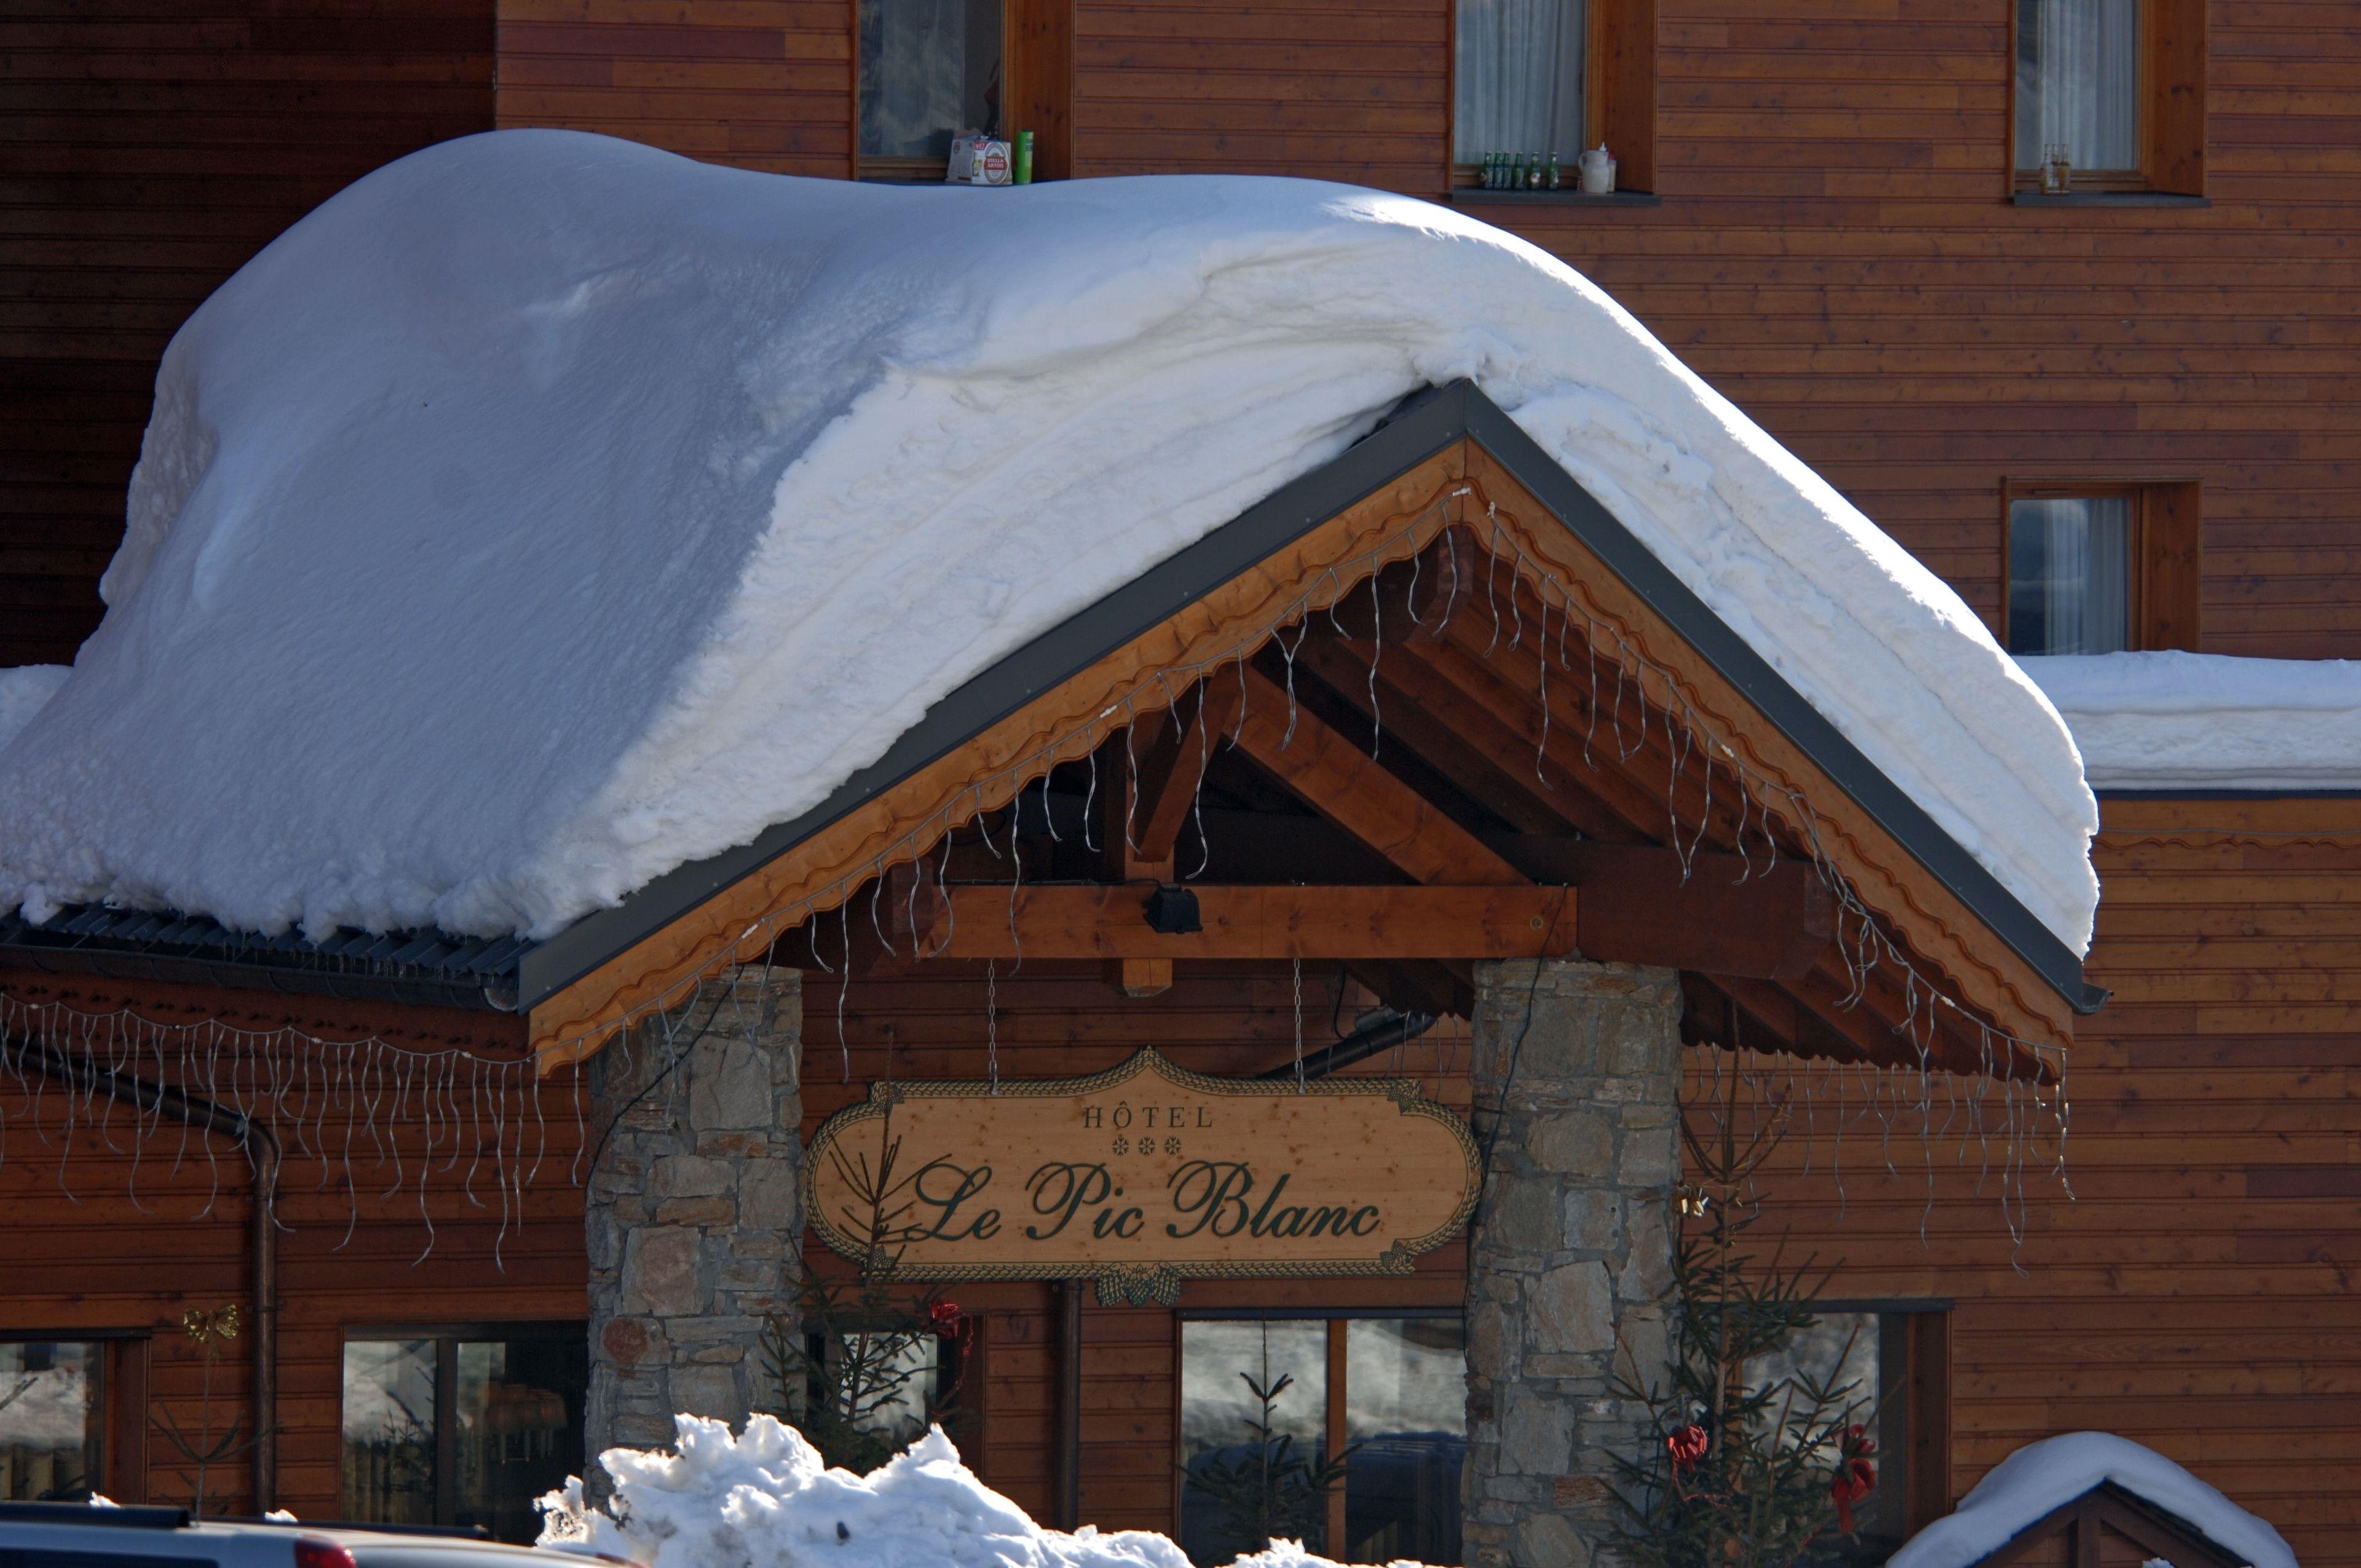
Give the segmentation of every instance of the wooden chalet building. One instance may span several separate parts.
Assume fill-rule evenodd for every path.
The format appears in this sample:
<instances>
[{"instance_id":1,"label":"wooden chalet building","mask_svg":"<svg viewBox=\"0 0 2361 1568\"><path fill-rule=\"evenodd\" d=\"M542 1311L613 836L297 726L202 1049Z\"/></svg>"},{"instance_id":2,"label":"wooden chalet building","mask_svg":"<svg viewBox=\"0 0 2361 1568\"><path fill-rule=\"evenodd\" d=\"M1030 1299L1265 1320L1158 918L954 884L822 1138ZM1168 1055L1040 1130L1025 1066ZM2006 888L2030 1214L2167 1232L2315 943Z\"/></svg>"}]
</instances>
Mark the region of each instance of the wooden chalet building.
<instances>
[{"instance_id":1,"label":"wooden chalet building","mask_svg":"<svg viewBox=\"0 0 2361 1568\"><path fill-rule=\"evenodd\" d=\"M20 1442L0 1420L0 1490L533 1530L529 1502L604 1442L661 1442L676 1408L737 1416L775 1399L760 1338L799 1270L844 1271L814 1222L829 1168L805 1148L876 1084L1016 1083L1113 1072L1151 1044L1186 1076L1326 1087L1400 1077L1474 1125L1484 1184L1468 1232L1363 1273L1063 1268L1068 1277L957 1277L963 1448L983 1478L1046 1521L1162 1529L1211 1550L1178 1467L1225 1441L1239 1369L1296 1374L1307 1440L1368 1443L1326 1524L1336 1554L1578 1563L1637 1417L1603 1392L1614 1351L1660 1322L1683 1106L1695 1132L1782 1103L1799 1124L1763 1182L1768 1224L1835 1269L1827 1297L1884 1398L1874 1541L1923 1526L2026 1442L2099 1428L2171 1454L2323 1563L2353 1556L2361 1493L2361 1342L2353 1326L2361 803L2342 794L2102 795L2097 939L2079 960L1472 386L1415 398L1367 441L965 686L824 806L540 943L408 933L264 941L182 916L89 907L0 928L0 1381L51 1398ZM285 225L366 171L429 143L496 126L565 126L763 170L850 180L929 177L950 123L906 135L912 103L1036 134L1042 179L1216 170L1334 178L1466 206L1566 258L1959 590L2017 652L2172 648L2301 660L2351 655L2354 506L2361 16L2329 2L1573 0L1477 13L1468 1L966 0L950 64L868 0L26 0L0 19L5 357L0 664L67 661L92 629L163 345L197 302ZM1608 144L1616 192L1479 190L1484 153ZM2045 606L2065 554L2114 589ZM2040 38L2090 36L2109 62L2078 78ZM2043 188L2049 146L2083 146L2065 191Z\"/></svg>"}]
</instances>

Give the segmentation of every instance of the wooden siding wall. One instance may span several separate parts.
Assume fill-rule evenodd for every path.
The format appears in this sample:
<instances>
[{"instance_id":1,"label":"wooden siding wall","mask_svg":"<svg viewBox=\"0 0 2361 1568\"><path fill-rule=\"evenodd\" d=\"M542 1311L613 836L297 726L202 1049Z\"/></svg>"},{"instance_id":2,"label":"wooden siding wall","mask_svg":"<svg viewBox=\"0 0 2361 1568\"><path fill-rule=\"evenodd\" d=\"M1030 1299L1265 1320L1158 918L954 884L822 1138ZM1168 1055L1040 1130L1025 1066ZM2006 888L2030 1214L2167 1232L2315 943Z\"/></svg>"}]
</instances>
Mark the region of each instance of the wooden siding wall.
<instances>
[{"instance_id":1,"label":"wooden siding wall","mask_svg":"<svg viewBox=\"0 0 2361 1568\"><path fill-rule=\"evenodd\" d=\"M1974 1196L1977 1158L1938 1160L1935 1208L1915 1139L1894 1140L1898 1179L1886 1176L1876 1118L1863 1116L1849 1137L1841 1207L1822 1138L1817 1177L1802 1177L1795 1143L1768 1189L1766 1226L1792 1235L1791 1252L1837 1265L1833 1296L1952 1299L1952 1498L2010 1452L2037 1438L2086 1428L2115 1431L2166 1453L2275 1524L2313 1568L2361 1559L2361 1345L2350 1303L2361 1251L2361 1097L2353 1047L2361 1010L2361 800L2104 802L2097 860L2104 890L2089 972L2115 1000L2082 1028L2070 1066L2071 1202L2037 1173L2028 1177L2026 1243L2016 1256L1991 1192Z\"/></svg>"},{"instance_id":2,"label":"wooden siding wall","mask_svg":"<svg viewBox=\"0 0 2361 1568\"><path fill-rule=\"evenodd\" d=\"M557 126L627 137L691 157L778 173L841 178L852 172L853 13L852 0L498 0L500 66L497 115L500 126Z\"/></svg>"},{"instance_id":3,"label":"wooden siding wall","mask_svg":"<svg viewBox=\"0 0 2361 1568\"><path fill-rule=\"evenodd\" d=\"M287 1156L280 1186L279 1391L279 1504L306 1518L339 1518L342 1340L346 1325L584 1319L588 1306L581 1192L569 1180L577 1144L569 1080L542 1091L546 1151L521 1220L498 1240L500 1202L489 1182L491 1127L475 1130L484 1158L471 1186L481 1209L467 1197L468 1162L443 1163L456 1146L445 1124L423 1198L419 1187L423 1091L412 1091L406 1117L392 1114L390 1091L377 1125L399 1140L404 1179L390 1198L392 1168L376 1159L366 1122L354 1129L358 1217L348 1242L343 1164L310 1157L291 1124L279 1128ZM0 1296L0 1332L146 1331L149 1407L195 1437L204 1374L200 1350L179 1325L184 1310L253 1305L248 1247L251 1182L236 1147L192 1131L182 1153L177 1124L166 1122L136 1160L120 1106L101 1138L84 1125L63 1161L61 1095L54 1084L38 1085L38 1108L12 1071L0 1070L0 1110L7 1133L0 1190L8 1265ZM326 1039L379 1036L404 1047L513 1058L523 1050L514 1017L126 983L50 980L0 970L0 989L23 1001L58 1000L89 1013L126 1007L159 1023L215 1018L233 1027L269 1029L291 1022ZM212 1432L218 1438L236 1417L251 1431L249 1333L225 1346L213 1375ZM152 1423L145 1432L144 1497L159 1502L189 1501L188 1465ZM212 1512L251 1512L250 1471L243 1455L214 1467L207 1480ZM344 1148L345 1119L332 1112L307 1133L327 1149ZM142 1501L138 1473L116 1500ZM211 1214L200 1218L217 1174L220 1187ZM421 1204L434 1224L431 1253ZM279 1066L294 1081L291 1052Z\"/></svg>"},{"instance_id":4,"label":"wooden siding wall","mask_svg":"<svg viewBox=\"0 0 2361 1568\"><path fill-rule=\"evenodd\" d=\"M1071 1076L1105 1070L1151 1044L1185 1067L1213 1073L1246 1075L1289 1060L1296 1025L1291 974L1286 965L1208 965L1183 970L1170 991L1151 999L1125 999L1094 965L1030 961L998 979L997 1045L1000 1071L1009 1078ZM804 1091L807 1134L890 1071L899 1079L983 1077L986 1057L986 988L982 964L939 962L844 985L817 971L806 974ZM1081 1519L1105 1528L1171 1529L1176 1521L1174 1456L1179 1343L1174 1313L1162 1308L1106 1308L1086 1293L1083 1315ZM953 1299L986 1319L982 1386L971 1389L991 1434L990 1447L968 1456L986 1481L1040 1519L1050 1517L1057 1335L1050 1286L1026 1284L951 1286ZM1184 1287L1180 1308L1291 1305L1326 1309L1419 1305L1455 1309L1463 1295L1464 1248L1456 1244L1425 1255L1409 1278L1281 1282L1195 1281ZM1448 1024L1422 1040L1347 1070L1382 1076L1399 1071L1418 1079L1430 1095L1466 1113L1467 1050L1464 1028ZM1333 969L1305 965L1302 1028L1307 1051L1331 1039ZM817 1268L842 1266L813 1239L806 1253Z\"/></svg>"},{"instance_id":5,"label":"wooden siding wall","mask_svg":"<svg viewBox=\"0 0 2361 1568\"><path fill-rule=\"evenodd\" d=\"M412 149L492 125L492 0L15 0L0 15L0 665L66 661L100 618L95 582L122 532L126 493L164 345L194 306L267 241L348 181Z\"/></svg>"},{"instance_id":6,"label":"wooden siding wall","mask_svg":"<svg viewBox=\"0 0 2361 1568\"><path fill-rule=\"evenodd\" d=\"M2309 657L2361 652L2361 620L2336 585L2361 560L2356 240L2361 234L2361 16L2341 0L2212 5L2208 209L2017 208L2007 203L2008 0L1839 0L1805 8L1751 0L1664 0L1660 9L1657 208L1473 205L1586 271L1989 615L1999 609L2002 480L2086 476L2198 478L2206 519L2202 645L2212 652ZM197 300L273 232L350 177L417 145L491 123L490 6L499 6L498 123L595 129L744 167L825 176L851 169L852 0L32 0L0 25L13 46L0 204L9 222L6 533L0 535L0 660L64 657L96 618L91 584L119 533L123 490L160 345ZM1075 166L1082 174L1228 170L1319 177L1439 195L1449 153L1449 0L1075 0Z\"/></svg>"}]
</instances>

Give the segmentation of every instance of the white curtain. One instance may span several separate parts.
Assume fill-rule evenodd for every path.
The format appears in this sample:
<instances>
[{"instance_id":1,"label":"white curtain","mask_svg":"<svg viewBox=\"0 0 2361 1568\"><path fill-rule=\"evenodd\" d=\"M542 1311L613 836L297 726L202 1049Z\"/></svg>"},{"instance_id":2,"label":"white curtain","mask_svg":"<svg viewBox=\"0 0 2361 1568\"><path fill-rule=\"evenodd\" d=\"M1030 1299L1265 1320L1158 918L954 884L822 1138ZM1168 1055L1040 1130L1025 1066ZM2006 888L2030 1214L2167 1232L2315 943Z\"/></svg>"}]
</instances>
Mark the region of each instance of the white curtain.
<instances>
[{"instance_id":1,"label":"white curtain","mask_svg":"<svg viewBox=\"0 0 2361 1568\"><path fill-rule=\"evenodd\" d=\"M1462 162L1478 162L1488 152L1558 154L1571 181L1573 161L1583 145L1584 0L1458 0L1456 14L1455 158Z\"/></svg>"},{"instance_id":2,"label":"white curtain","mask_svg":"<svg viewBox=\"0 0 2361 1568\"><path fill-rule=\"evenodd\" d=\"M2131 510L2129 497L2117 496L2015 500L2010 515L2009 645L2011 652L2044 654L2105 653L2129 647Z\"/></svg>"},{"instance_id":3,"label":"white curtain","mask_svg":"<svg viewBox=\"0 0 2361 1568\"><path fill-rule=\"evenodd\" d=\"M2016 164L2025 170L2041 168L2048 147L2063 144L2073 170L2124 171L2139 169L2139 0L2019 0Z\"/></svg>"},{"instance_id":4,"label":"white curtain","mask_svg":"<svg viewBox=\"0 0 2361 1568\"><path fill-rule=\"evenodd\" d=\"M960 129L998 130L1000 0L864 0L860 12L860 152L867 157L941 159L947 155L950 136Z\"/></svg>"}]
</instances>

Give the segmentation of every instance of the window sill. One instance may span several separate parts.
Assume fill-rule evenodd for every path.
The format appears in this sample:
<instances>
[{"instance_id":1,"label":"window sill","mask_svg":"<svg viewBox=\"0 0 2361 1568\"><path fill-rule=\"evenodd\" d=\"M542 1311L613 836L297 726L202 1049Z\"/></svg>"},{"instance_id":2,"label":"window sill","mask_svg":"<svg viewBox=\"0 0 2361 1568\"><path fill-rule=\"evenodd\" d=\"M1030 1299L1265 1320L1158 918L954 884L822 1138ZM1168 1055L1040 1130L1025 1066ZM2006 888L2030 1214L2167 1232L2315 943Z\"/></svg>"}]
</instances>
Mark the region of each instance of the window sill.
<instances>
[{"instance_id":1,"label":"window sill","mask_svg":"<svg viewBox=\"0 0 2361 1568\"><path fill-rule=\"evenodd\" d=\"M2159 192L2069 192L2061 193L2015 192L2011 198L2013 204L2024 206L2210 208L2210 197Z\"/></svg>"},{"instance_id":2,"label":"window sill","mask_svg":"<svg viewBox=\"0 0 2361 1568\"><path fill-rule=\"evenodd\" d=\"M1568 190L1494 191L1475 187L1456 187L1449 192L1445 200L1452 204L1512 204L1651 207L1661 205L1661 199L1656 193L1634 191L1597 193Z\"/></svg>"}]
</instances>

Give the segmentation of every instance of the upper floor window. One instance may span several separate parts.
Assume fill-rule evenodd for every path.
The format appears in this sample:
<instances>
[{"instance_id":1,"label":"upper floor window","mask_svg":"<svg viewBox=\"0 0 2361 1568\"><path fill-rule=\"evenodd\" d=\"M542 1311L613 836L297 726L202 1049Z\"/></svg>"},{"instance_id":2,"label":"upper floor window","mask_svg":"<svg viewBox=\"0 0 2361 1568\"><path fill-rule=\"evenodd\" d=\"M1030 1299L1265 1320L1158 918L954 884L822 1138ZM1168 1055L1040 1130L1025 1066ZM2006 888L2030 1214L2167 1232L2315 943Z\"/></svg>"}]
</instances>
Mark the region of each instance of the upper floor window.
<instances>
[{"instance_id":1,"label":"upper floor window","mask_svg":"<svg viewBox=\"0 0 2361 1568\"><path fill-rule=\"evenodd\" d=\"M84 1500L101 1485L104 1420L104 1345L87 1341L27 1340L0 1342L0 1501Z\"/></svg>"},{"instance_id":2,"label":"upper floor window","mask_svg":"<svg viewBox=\"0 0 2361 1568\"><path fill-rule=\"evenodd\" d=\"M1828 1555L1838 1563L1882 1564L1909 1536L1950 1510L1949 1478L1949 1313L1920 1303L1833 1303L1815 1308L1814 1321L1778 1353L1749 1363L1753 1387L1803 1375L1831 1389L1850 1384L1843 1400L1860 1406L1857 1419L1869 1427L1877 1477L1874 1489L1855 1509L1856 1534Z\"/></svg>"},{"instance_id":3,"label":"upper floor window","mask_svg":"<svg viewBox=\"0 0 2361 1568\"><path fill-rule=\"evenodd\" d=\"M2121 652L2132 646L2131 602L2132 553L2131 499L2126 494L2015 499L2009 513L2008 642L2011 652L2049 654L2082 654Z\"/></svg>"},{"instance_id":4,"label":"upper floor window","mask_svg":"<svg viewBox=\"0 0 2361 1568\"><path fill-rule=\"evenodd\" d=\"M2192 195L2203 194L2206 0L2016 0L2014 151L2015 183L2020 192L2069 195L2142 191Z\"/></svg>"},{"instance_id":5,"label":"upper floor window","mask_svg":"<svg viewBox=\"0 0 2361 1568\"><path fill-rule=\"evenodd\" d=\"M941 178L952 137L962 132L1004 135L1004 23L1002 0L863 0L859 8L859 159L862 176L922 179Z\"/></svg>"},{"instance_id":6,"label":"upper floor window","mask_svg":"<svg viewBox=\"0 0 2361 1568\"><path fill-rule=\"evenodd\" d=\"M385 1331L347 1339L344 1347L342 1429L343 1515L355 1522L485 1526L497 1539L529 1543L540 1530L533 1501L582 1470L587 1336L580 1323Z\"/></svg>"},{"instance_id":7,"label":"upper floor window","mask_svg":"<svg viewBox=\"0 0 2361 1568\"><path fill-rule=\"evenodd\" d=\"M1494 152L1558 157L1568 173L1585 143L1584 97L1587 7L1584 0L1459 0L1456 14L1455 159L1460 164L1475 164Z\"/></svg>"},{"instance_id":8,"label":"upper floor window","mask_svg":"<svg viewBox=\"0 0 2361 1568\"><path fill-rule=\"evenodd\" d=\"M2019 0L2016 94L2016 165L2020 170L2038 171L2061 158L2078 178L2119 183L2136 181L2141 165L2140 0Z\"/></svg>"},{"instance_id":9,"label":"upper floor window","mask_svg":"<svg viewBox=\"0 0 2361 1568\"><path fill-rule=\"evenodd\" d=\"M1654 190L1654 60L1657 0L1456 0L1455 10L1454 179L1456 185L1477 184L1487 159L1559 160L1563 190L1575 189L1580 151L1604 145L1615 161L1618 190L1646 192Z\"/></svg>"},{"instance_id":10,"label":"upper floor window","mask_svg":"<svg viewBox=\"0 0 2361 1568\"><path fill-rule=\"evenodd\" d=\"M2006 509L2005 645L2015 654L2096 654L2139 649L2194 648L2197 644L2199 575L2197 486L2179 482L2011 485Z\"/></svg>"}]
</instances>

